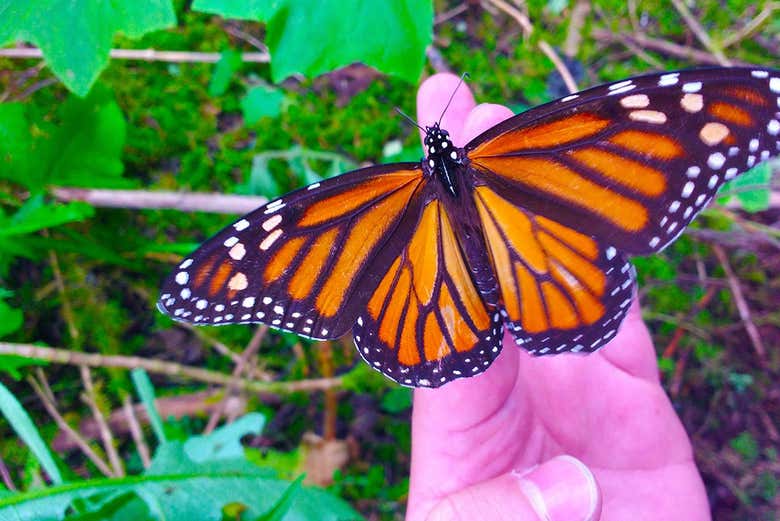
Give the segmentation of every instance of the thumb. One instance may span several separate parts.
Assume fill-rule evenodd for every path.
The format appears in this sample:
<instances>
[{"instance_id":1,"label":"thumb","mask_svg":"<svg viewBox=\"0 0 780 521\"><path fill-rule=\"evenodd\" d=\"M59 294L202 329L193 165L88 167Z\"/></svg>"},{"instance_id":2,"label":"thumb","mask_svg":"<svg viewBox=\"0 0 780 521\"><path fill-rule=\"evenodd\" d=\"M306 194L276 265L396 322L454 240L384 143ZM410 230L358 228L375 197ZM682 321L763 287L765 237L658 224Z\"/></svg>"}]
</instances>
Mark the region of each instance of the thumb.
<instances>
[{"instance_id":1,"label":"thumb","mask_svg":"<svg viewBox=\"0 0 780 521\"><path fill-rule=\"evenodd\" d=\"M593 474L582 462L568 455L562 455L522 472L515 471L469 487L449 495L435 506L426 519L428 521L458 521L476 519L489 521L595 521L600 517L601 495Z\"/></svg>"}]
</instances>

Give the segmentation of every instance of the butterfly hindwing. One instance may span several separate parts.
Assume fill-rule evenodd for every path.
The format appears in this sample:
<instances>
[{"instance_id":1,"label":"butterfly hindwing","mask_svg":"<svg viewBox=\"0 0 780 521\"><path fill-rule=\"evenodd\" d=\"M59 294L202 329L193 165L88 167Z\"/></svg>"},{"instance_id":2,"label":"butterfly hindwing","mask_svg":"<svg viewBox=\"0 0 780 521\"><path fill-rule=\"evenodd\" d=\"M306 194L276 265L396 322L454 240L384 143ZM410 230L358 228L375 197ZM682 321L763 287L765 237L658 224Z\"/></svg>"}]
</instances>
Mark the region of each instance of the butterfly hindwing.
<instances>
[{"instance_id":1,"label":"butterfly hindwing","mask_svg":"<svg viewBox=\"0 0 780 521\"><path fill-rule=\"evenodd\" d=\"M321 182L268 203L229 226L207 241L191 256L185 259L163 285L159 307L176 319L198 324L218 325L232 323L262 322L312 338L336 338L347 332L367 299L365 288L376 284L376 273L386 270L393 258L387 254L400 251L413 231L406 221L409 209L420 205L418 194L424 182L420 166L416 162L367 168Z\"/></svg>"},{"instance_id":2,"label":"butterfly hindwing","mask_svg":"<svg viewBox=\"0 0 780 521\"><path fill-rule=\"evenodd\" d=\"M517 207L487 186L476 187L474 197L500 289L502 312L507 327L518 343L534 354L555 354L567 351L580 352L594 351L613 338L631 302L634 279L634 269L623 255L613 246L602 246L589 236L547 218Z\"/></svg>"},{"instance_id":3,"label":"butterfly hindwing","mask_svg":"<svg viewBox=\"0 0 780 521\"><path fill-rule=\"evenodd\" d=\"M658 251L671 242L707 204L721 185L761 161L777 155L780 148L780 71L748 69L711 69L651 75L590 89L515 116L484 133L466 146L467 156L485 182L499 188L514 204L612 243L627 254L643 254Z\"/></svg>"},{"instance_id":4,"label":"butterfly hindwing","mask_svg":"<svg viewBox=\"0 0 780 521\"><path fill-rule=\"evenodd\" d=\"M403 385L419 387L437 387L455 378L474 375L484 371L500 352L502 337L502 326L498 310L485 304L472 279L457 237L457 229L444 206L438 199L432 199L423 209L411 240L385 273L368 301L365 312L358 317L353 333L358 350L370 365Z\"/></svg>"}]
</instances>

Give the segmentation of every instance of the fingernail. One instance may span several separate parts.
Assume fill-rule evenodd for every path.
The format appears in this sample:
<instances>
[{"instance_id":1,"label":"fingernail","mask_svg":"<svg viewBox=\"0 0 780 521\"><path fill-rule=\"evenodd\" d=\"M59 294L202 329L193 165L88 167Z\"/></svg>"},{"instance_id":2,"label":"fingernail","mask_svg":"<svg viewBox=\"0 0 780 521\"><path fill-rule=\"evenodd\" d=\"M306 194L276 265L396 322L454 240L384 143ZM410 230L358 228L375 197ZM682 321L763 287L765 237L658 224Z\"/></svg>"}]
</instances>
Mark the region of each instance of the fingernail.
<instances>
[{"instance_id":1,"label":"fingernail","mask_svg":"<svg viewBox=\"0 0 780 521\"><path fill-rule=\"evenodd\" d=\"M516 474L519 479L520 486L541 519L552 521L572 521L577 520L592 521L596 514L599 503L599 492L594 476L582 462L568 455L563 455L554 458L528 471Z\"/></svg>"}]
</instances>

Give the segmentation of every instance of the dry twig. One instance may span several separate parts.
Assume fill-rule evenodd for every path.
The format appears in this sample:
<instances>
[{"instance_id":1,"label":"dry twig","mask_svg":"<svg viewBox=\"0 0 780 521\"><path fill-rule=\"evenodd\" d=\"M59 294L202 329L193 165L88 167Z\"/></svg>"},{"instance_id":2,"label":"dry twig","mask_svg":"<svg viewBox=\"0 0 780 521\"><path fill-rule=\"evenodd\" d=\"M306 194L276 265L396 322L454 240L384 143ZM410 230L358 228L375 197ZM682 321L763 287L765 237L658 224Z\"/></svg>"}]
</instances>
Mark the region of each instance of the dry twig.
<instances>
[{"instance_id":1,"label":"dry twig","mask_svg":"<svg viewBox=\"0 0 780 521\"><path fill-rule=\"evenodd\" d=\"M31 376L28 376L27 380L40 400L50 416L62 431L66 433L74 442L81 451L98 469L105 476L112 477L113 473L111 469L78 433L78 432L69 425L59 413L54 402L49 399L48 393L42 389L49 386L45 382L45 377L42 371L38 371L38 380Z\"/></svg>"},{"instance_id":2,"label":"dry twig","mask_svg":"<svg viewBox=\"0 0 780 521\"><path fill-rule=\"evenodd\" d=\"M730 47L755 34L770 17L775 10L780 10L780 2L767 2L759 13L751 20L741 28L723 39L720 45L724 48Z\"/></svg>"},{"instance_id":3,"label":"dry twig","mask_svg":"<svg viewBox=\"0 0 780 521\"><path fill-rule=\"evenodd\" d=\"M237 378L244 374L248 374L247 365L251 359L255 356L261 346L262 340L268 329L266 325L257 327L245 350L243 351L235 365L232 374L233 378ZM218 405L212 412L203 433L208 434L212 432L216 427L220 419L228 407L229 400L235 391L235 386L231 385L225 389L224 396Z\"/></svg>"},{"instance_id":4,"label":"dry twig","mask_svg":"<svg viewBox=\"0 0 780 521\"><path fill-rule=\"evenodd\" d=\"M542 52L550 59L563 79L569 91L573 93L577 91L578 87L575 80L563 61L553 48L543 39L539 39L536 44ZM533 31L533 26L528 17L516 8L504 0L487 0L493 5L517 21L523 31L526 38L530 37Z\"/></svg>"},{"instance_id":5,"label":"dry twig","mask_svg":"<svg viewBox=\"0 0 780 521\"><path fill-rule=\"evenodd\" d=\"M109 56L114 59L121 59L147 61L155 61L181 63L215 63L221 59L221 53L174 51L160 51L152 49L112 49ZM0 49L0 57L21 59L42 58L43 54L40 49L31 47ZM266 52L258 52L256 53L241 53L241 60L245 62L258 63L266 63L270 61L270 55Z\"/></svg>"},{"instance_id":6,"label":"dry twig","mask_svg":"<svg viewBox=\"0 0 780 521\"><path fill-rule=\"evenodd\" d=\"M29 344L0 342L0 355L14 355L64 364L77 365L85 365L91 367L119 367L129 369L142 368L151 373L187 378L202 382L226 386L232 383L238 388L253 392L283 393L319 391L343 385L341 377L314 379L286 382L265 382L243 378L235 379L228 375L212 371L174 363L129 356L82 353L60 348L45 347Z\"/></svg>"},{"instance_id":7,"label":"dry twig","mask_svg":"<svg viewBox=\"0 0 780 521\"><path fill-rule=\"evenodd\" d=\"M726 253L720 245L714 244L712 247L715 254L723 268L728 281L737 308L742 322L754 348L758 355L759 359L763 362L766 356L766 351L762 340L757 328L751 319L751 313L738 280L733 271L728 260Z\"/></svg>"},{"instance_id":8,"label":"dry twig","mask_svg":"<svg viewBox=\"0 0 780 521\"><path fill-rule=\"evenodd\" d=\"M731 66L730 60L723 54L722 50L715 45L707 33L682 0L672 0L673 4L683 18L686 24L696 36L699 40L710 52L716 59L719 65L726 66Z\"/></svg>"},{"instance_id":9,"label":"dry twig","mask_svg":"<svg viewBox=\"0 0 780 521\"><path fill-rule=\"evenodd\" d=\"M141 461L144 468L149 468L151 461L149 448L144 438L142 429L135 412L130 395L125 395L123 401L123 411L132 437Z\"/></svg>"},{"instance_id":10,"label":"dry twig","mask_svg":"<svg viewBox=\"0 0 780 521\"><path fill-rule=\"evenodd\" d=\"M133 190L91 189L73 188L55 188L51 190L55 197L62 201L83 201L99 207L142 209L173 209L187 212L196 211L231 214L245 214L268 202L267 198L258 196L244 196L207 193L177 192Z\"/></svg>"},{"instance_id":11,"label":"dry twig","mask_svg":"<svg viewBox=\"0 0 780 521\"><path fill-rule=\"evenodd\" d=\"M98 425L102 444L112 469L112 475L119 477L124 476L125 473L122 461L116 449L113 435L103 414L99 406L90 369L86 366L80 366L80 373L82 381L84 385L85 392L81 397L85 404L90 408L93 418Z\"/></svg>"}]
</instances>

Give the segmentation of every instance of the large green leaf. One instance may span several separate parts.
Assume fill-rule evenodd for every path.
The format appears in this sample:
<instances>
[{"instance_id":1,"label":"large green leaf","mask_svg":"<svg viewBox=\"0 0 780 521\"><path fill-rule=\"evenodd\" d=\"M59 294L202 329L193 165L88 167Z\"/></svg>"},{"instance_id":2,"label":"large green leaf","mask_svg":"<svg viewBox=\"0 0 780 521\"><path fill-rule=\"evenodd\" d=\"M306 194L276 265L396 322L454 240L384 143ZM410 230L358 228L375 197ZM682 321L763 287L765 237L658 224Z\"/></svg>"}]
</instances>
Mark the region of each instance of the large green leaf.
<instances>
[{"instance_id":1,"label":"large green leaf","mask_svg":"<svg viewBox=\"0 0 780 521\"><path fill-rule=\"evenodd\" d=\"M169 521L215 521L223 519L225 505L239 503L245 506L242 518L252 519L290 506L284 521L346 521L363 519L340 499L320 489L291 487L290 482L273 478L268 471L241 460L216 460L196 463L189 459L181 442L169 442L160 446L150 467L144 476L83 481L22 494L0 498L0 519L28 520L63 519L65 511L76 502L80 502L83 519L97 519L83 515L86 508L103 514L125 506L136 511L148 511L151 518ZM138 501L144 502L145 509L139 508ZM114 515L114 519L132 519Z\"/></svg>"},{"instance_id":2,"label":"large green leaf","mask_svg":"<svg viewBox=\"0 0 780 521\"><path fill-rule=\"evenodd\" d=\"M95 88L86 99L71 97L58 110L55 124L45 119L31 118L26 111L26 107L20 104L0 104L0 177L23 185L33 192L39 192L48 185L96 187L117 187L128 186L128 181L122 178L123 166L121 157L126 135L126 125L122 114L111 92L103 88Z\"/></svg>"},{"instance_id":3,"label":"large green leaf","mask_svg":"<svg viewBox=\"0 0 780 521\"><path fill-rule=\"evenodd\" d=\"M133 0L0 0L0 46L19 40L32 42L41 49L48 64L53 71L70 90L81 96L85 96L100 73L107 64L114 33L121 32L132 38L138 38L148 32L173 26L176 22L175 14L170 0L149 0L141 2Z\"/></svg>"},{"instance_id":4,"label":"large green leaf","mask_svg":"<svg viewBox=\"0 0 780 521\"><path fill-rule=\"evenodd\" d=\"M268 23L266 42L271 52L271 71L274 82L280 82L290 75L298 73L312 77L355 62L361 62L384 72L395 75L414 83L418 81L424 64L426 47L432 42L433 9L431 0L280 0L279 8Z\"/></svg>"},{"instance_id":5,"label":"large green leaf","mask_svg":"<svg viewBox=\"0 0 780 521\"><path fill-rule=\"evenodd\" d=\"M195 0L192 5L192 10L216 14L226 18L242 19L256 21L267 21L270 16L274 13L279 3L279 0Z\"/></svg>"}]
</instances>

